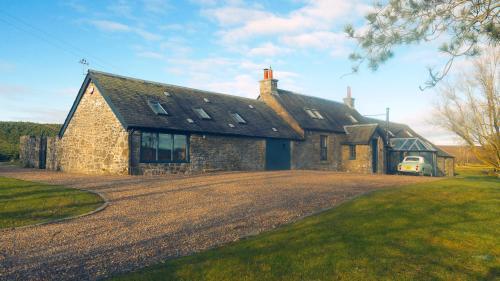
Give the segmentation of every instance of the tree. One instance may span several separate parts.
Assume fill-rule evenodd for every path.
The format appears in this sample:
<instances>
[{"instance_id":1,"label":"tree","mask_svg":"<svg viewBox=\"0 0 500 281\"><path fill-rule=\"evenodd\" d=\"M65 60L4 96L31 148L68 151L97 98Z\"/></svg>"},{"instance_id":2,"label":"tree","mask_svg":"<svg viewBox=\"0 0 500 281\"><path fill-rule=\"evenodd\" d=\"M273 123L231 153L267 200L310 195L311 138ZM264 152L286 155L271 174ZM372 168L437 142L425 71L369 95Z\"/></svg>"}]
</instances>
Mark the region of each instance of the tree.
<instances>
[{"instance_id":1,"label":"tree","mask_svg":"<svg viewBox=\"0 0 500 281\"><path fill-rule=\"evenodd\" d=\"M479 46L484 44L495 46L500 42L500 2L493 0L389 0L384 4L374 4L373 11L366 15L367 24L358 30L351 25L346 26L345 30L349 37L356 39L361 50L360 52L353 52L349 57L353 62L353 72L357 72L361 64L366 62L371 70L376 70L383 63L393 56L393 49L400 45L417 44L423 41L434 41L438 39L446 41L440 46L439 50L448 56L448 60L441 70L437 71L429 68L430 77L424 88L433 87L447 75L457 57L478 55L480 51Z\"/></svg>"},{"instance_id":2,"label":"tree","mask_svg":"<svg viewBox=\"0 0 500 281\"><path fill-rule=\"evenodd\" d=\"M458 79L453 83L445 83L439 91L440 95L440 101L436 104L434 118L437 124L459 136L470 148L474 154L480 161L494 169L498 174L500 170L500 133L499 129L500 121L500 98L499 94L500 70L500 48L489 49L480 57L476 58L473 63L473 69L472 73L460 75Z\"/></svg>"}]
</instances>

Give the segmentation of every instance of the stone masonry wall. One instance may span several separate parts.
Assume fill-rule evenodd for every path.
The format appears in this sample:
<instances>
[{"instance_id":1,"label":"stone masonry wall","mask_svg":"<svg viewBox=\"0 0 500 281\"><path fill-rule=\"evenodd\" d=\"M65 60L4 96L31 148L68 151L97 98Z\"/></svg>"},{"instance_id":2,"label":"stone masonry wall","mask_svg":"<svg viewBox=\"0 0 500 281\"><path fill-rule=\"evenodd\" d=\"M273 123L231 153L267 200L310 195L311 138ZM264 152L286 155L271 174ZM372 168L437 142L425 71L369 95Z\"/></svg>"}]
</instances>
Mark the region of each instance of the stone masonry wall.
<instances>
[{"instance_id":1,"label":"stone masonry wall","mask_svg":"<svg viewBox=\"0 0 500 281\"><path fill-rule=\"evenodd\" d=\"M372 153L370 145L356 145L356 159L350 161L350 156L349 145L342 145L342 156L343 170L347 172L364 173L372 173L371 164L371 153Z\"/></svg>"},{"instance_id":2,"label":"stone masonry wall","mask_svg":"<svg viewBox=\"0 0 500 281\"><path fill-rule=\"evenodd\" d=\"M340 170L341 166L341 147L340 143L342 142L344 136L339 134L305 131L305 140L301 141L292 141L292 145L291 150L292 150L291 165L292 169L330 170ZM326 135L328 138L327 160L321 160L320 155L320 135Z\"/></svg>"},{"instance_id":3,"label":"stone masonry wall","mask_svg":"<svg viewBox=\"0 0 500 281\"><path fill-rule=\"evenodd\" d=\"M48 170L52 170L56 171L60 169L59 159L58 156L58 152L59 138L57 137L48 137L47 140L46 164L46 169Z\"/></svg>"},{"instance_id":4,"label":"stone masonry wall","mask_svg":"<svg viewBox=\"0 0 500 281\"><path fill-rule=\"evenodd\" d=\"M191 134L190 139L189 151L190 159L190 163L140 163L140 132L134 132L132 139L132 174L155 175L174 173L190 174L193 173L200 173L216 171L252 171L265 169L265 139L224 136Z\"/></svg>"},{"instance_id":5,"label":"stone masonry wall","mask_svg":"<svg viewBox=\"0 0 500 281\"><path fill-rule=\"evenodd\" d=\"M64 171L91 174L128 174L128 133L122 126L103 97L92 83L89 84L63 136L60 140L58 151L60 169ZM94 89L93 94L89 90L91 85Z\"/></svg>"},{"instance_id":6,"label":"stone masonry wall","mask_svg":"<svg viewBox=\"0 0 500 281\"><path fill-rule=\"evenodd\" d=\"M437 157L437 176L450 176L448 177L454 176L454 158Z\"/></svg>"},{"instance_id":7,"label":"stone masonry wall","mask_svg":"<svg viewBox=\"0 0 500 281\"><path fill-rule=\"evenodd\" d=\"M30 136L21 136L20 138L19 155L19 159L23 167L30 168L39 168L40 146L40 137Z\"/></svg>"}]
</instances>

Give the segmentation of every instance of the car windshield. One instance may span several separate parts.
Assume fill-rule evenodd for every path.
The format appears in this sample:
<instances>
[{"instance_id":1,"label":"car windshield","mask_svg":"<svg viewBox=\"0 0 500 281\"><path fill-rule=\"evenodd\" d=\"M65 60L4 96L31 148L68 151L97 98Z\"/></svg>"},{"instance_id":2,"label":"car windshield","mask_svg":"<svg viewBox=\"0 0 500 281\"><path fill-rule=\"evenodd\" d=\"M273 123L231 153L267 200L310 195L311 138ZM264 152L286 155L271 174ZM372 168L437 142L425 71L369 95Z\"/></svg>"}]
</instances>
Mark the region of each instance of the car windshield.
<instances>
[{"instance_id":1,"label":"car windshield","mask_svg":"<svg viewBox=\"0 0 500 281\"><path fill-rule=\"evenodd\" d=\"M406 159L405 157L405 162L418 162L421 160L417 157L407 157Z\"/></svg>"}]
</instances>

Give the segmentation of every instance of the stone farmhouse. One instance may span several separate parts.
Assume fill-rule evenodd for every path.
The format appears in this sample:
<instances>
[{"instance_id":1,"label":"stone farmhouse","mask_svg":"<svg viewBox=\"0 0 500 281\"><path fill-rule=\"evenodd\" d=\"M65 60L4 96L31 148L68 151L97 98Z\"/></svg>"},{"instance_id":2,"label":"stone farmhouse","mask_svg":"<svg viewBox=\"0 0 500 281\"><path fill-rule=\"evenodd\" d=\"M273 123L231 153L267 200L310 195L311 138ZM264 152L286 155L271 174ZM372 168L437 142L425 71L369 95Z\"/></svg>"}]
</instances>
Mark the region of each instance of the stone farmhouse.
<instances>
[{"instance_id":1,"label":"stone farmhouse","mask_svg":"<svg viewBox=\"0 0 500 281\"><path fill-rule=\"evenodd\" d=\"M21 159L28 166L34 154L39 167L50 169L90 174L155 175L170 173L200 173L214 171L246 170L250 171L300 169L341 171L364 173L393 173L396 165L406 155L424 155L435 167L434 175L453 175L453 158L405 125L364 117L354 109L354 102L349 89L343 103L300 94L278 88L278 80L274 79L272 69L264 69L264 78L260 83L260 94L257 100L126 77L90 70L63 125L58 138L37 140L32 137L21 138Z\"/></svg>"}]
</instances>

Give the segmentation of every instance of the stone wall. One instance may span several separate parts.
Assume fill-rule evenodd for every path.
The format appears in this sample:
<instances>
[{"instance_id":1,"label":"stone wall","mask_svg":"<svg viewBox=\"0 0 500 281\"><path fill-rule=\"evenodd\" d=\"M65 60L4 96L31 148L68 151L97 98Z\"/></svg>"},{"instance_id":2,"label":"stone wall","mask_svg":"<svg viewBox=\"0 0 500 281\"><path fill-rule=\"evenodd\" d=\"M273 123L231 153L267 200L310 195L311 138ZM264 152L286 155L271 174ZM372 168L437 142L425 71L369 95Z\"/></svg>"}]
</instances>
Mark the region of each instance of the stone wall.
<instances>
[{"instance_id":1,"label":"stone wall","mask_svg":"<svg viewBox=\"0 0 500 281\"><path fill-rule=\"evenodd\" d=\"M185 174L211 172L214 171L252 171L265 169L265 139L240 137L191 134L190 138L189 153L190 163L140 163L140 132L134 132L132 139L132 159L131 161L133 174L156 175L175 173L181 173Z\"/></svg>"},{"instance_id":2,"label":"stone wall","mask_svg":"<svg viewBox=\"0 0 500 281\"><path fill-rule=\"evenodd\" d=\"M350 150L349 145L342 145L342 161L343 171L349 172L364 173L372 173L371 160L372 154L371 145L356 145L356 159L352 160L350 158Z\"/></svg>"},{"instance_id":3,"label":"stone wall","mask_svg":"<svg viewBox=\"0 0 500 281\"><path fill-rule=\"evenodd\" d=\"M128 163L129 159L128 146L128 133L123 127L95 86L91 82L83 96L59 143L59 147L57 153L59 157L59 164L62 171L92 174L128 174ZM92 93L89 89L90 85L95 89Z\"/></svg>"},{"instance_id":4,"label":"stone wall","mask_svg":"<svg viewBox=\"0 0 500 281\"><path fill-rule=\"evenodd\" d=\"M28 168L39 168L40 150L40 137L30 136L21 136L20 138L19 155L19 159L22 166Z\"/></svg>"},{"instance_id":5,"label":"stone wall","mask_svg":"<svg viewBox=\"0 0 500 281\"><path fill-rule=\"evenodd\" d=\"M341 143L344 137L343 135L331 133L325 133L314 131L305 131L305 140L301 141L291 141L291 148L292 154L291 161L292 161L291 165L292 169L330 170L340 170L341 166ZM321 160L320 155L321 157L320 136L324 135L328 137L327 155L327 160Z\"/></svg>"},{"instance_id":6,"label":"stone wall","mask_svg":"<svg viewBox=\"0 0 500 281\"><path fill-rule=\"evenodd\" d=\"M454 176L454 158L444 157L437 157L437 176L450 176L448 177Z\"/></svg>"},{"instance_id":7,"label":"stone wall","mask_svg":"<svg viewBox=\"0 0 500 281\"><path fill-rule=\"evenodd\" d=\"M59 138L57 137L48 137L47 140L46 161L46 169L49 170L53 170L55 171L60 170L60 166L59 162L58 153Z\"/></svg>"}]
</instances>

